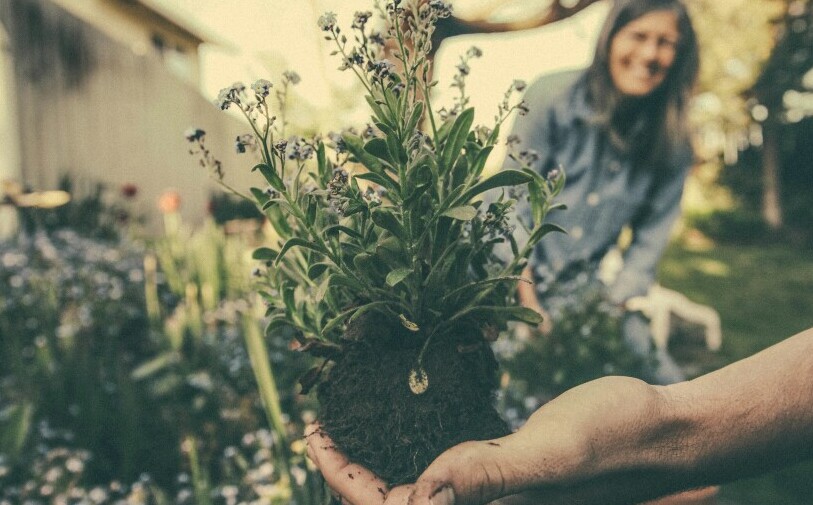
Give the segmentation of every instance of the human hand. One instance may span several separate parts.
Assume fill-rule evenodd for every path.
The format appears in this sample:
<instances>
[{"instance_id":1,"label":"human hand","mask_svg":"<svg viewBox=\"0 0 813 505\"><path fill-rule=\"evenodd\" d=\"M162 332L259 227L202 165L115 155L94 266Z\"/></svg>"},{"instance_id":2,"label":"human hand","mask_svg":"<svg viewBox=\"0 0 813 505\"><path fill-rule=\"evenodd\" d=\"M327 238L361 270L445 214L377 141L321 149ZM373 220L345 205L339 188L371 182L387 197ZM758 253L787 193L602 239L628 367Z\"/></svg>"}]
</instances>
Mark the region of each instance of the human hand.
<instances>
[{"instance_id":1,"label":"human hand","mask_svg":"<svg viewBox=\"0 0 813 505\"><path fill-rule=\"evenodd\" d=\"M633 442L648 434L648 421L657 411L659 396L655 388L635 379L612 377L597 380L569 391L538 410L518 432L496 440L468 442L455 446L438 457L414 484L389 489L385 482L366 469L349 461L317 427L310 428L308 438L308 455L320 469L334 494L342 496L342 504L361 505L394 505L485 504L496 500L503 505L575 503L609 503L608 496L617 497L621 504L635 486L623 479L608 482L595 478L607 469L616 470L633 461L648 457Z\"/></svg>"},{"instance_id":2,"label":"human hand","mask_svg":"<svg viewBox=\"0 0 813 505\"><path fill-rule=\"evenodd\" d=\"M366 468L352 462L340 451L336 448L334 443L327 434L322 431L320 424L316 423L306 427L305 434L308 456L321 472L334 498L343 505L375 505L407 503L409 495L412 491L412 486L400 486L391 490L385 481Z\"/></svg>"}]
</instances>

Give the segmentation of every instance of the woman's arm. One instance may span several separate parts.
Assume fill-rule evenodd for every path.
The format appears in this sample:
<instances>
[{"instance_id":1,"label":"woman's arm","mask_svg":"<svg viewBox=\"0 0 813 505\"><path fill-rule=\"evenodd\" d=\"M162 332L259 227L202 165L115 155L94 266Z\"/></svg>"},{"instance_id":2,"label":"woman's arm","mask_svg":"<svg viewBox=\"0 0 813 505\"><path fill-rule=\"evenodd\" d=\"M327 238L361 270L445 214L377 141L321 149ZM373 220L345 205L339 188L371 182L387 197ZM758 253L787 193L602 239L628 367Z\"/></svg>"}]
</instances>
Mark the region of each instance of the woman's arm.
<instances>
[{"instance_id":1,"label":"woman's arm","mask_svg":"<svg viewBox=\"0 0 813 505\"><path fill-rule=\"evenodd\" d=\"M439 496L456 496L455 504L478 504L517 492L508 503L540 503L617 504L636 503L682 490L744 478L813 457L813 328L751 357L689 382L660 387L650 386L633 379L615 377L603 378L573 389L540 409L520 431L499 441L499 448L479 441L459 445L438 458L419 479L412 502L416 505L427 504L430 495L437 495L433 505L439 505Z\"/></svg>"},{"instance_id":2,"label":"woman's arm","mask_svg":"<svg viewBox=\"0 0 813 505\"><path fill-rule=\"evenodd\" d=\"M404 503L408 495L413 505L482 504L495 500L507 504L631 504L696 487L747 477L813 457L813 357L813 329L807 330L758 354L690 382L666 386L651 386L633 378L607 377L574 388L539 409L519 431L497 440L463 443L444 453L423 473L415 485L396 488L391 492L371 473L350 463L334 449L331 442L318 435L309 436L309 454L323 471L328 484L351 504Z\"/></svg>"},{"instance_id":3,"label":"woman's arm","mask_svg":"<svg viewBox=\"0 0 813 505\"><path fill-rule=\"evenodd\" d=\"M685 181L692 164L692 154L690 146L686 146L680 154L676 155L671 167L666 168L672 171L662 177L649 196L645 207L640 210L631 224L633 235L632 242L624 255L624 266L609 291L611 300L617 303L622 303L635 296L644 295L655 280L657 266L669 240L670 233L681 212L680 205Z\"/></svg>"}]
</instances>

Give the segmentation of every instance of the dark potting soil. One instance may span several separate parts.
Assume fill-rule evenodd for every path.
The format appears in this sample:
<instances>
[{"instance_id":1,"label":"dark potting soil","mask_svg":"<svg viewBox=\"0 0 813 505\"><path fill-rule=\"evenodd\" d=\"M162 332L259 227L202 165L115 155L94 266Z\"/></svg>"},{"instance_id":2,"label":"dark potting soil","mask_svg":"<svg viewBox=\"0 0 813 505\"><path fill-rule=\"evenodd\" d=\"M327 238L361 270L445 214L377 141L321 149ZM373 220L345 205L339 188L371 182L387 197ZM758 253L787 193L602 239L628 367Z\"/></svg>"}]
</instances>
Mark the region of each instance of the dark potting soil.
<instances>
[{"instance_id":1,"label":"dark potting soil","mask_svg":"<svg viewBox=\"0 0 813 505\"><path fill-rule=\"evenodd\" d=\"M471 332L435 337L424 357L423 366L428 378L428 389L418 396L409 389L408 377L416 362L421 347L417 334L403 328L382 326L381 322L368 318L349 330L344 353L329 371L329 378L319 386L317 393L320 405L319 419L323 430L349 459L370 469L391 485L413 482L435 458L450 447L469 440L485 440L504 436L511 431L493 407L498 365L490 347L478 333Z\"/></svg>"}]
</instances>

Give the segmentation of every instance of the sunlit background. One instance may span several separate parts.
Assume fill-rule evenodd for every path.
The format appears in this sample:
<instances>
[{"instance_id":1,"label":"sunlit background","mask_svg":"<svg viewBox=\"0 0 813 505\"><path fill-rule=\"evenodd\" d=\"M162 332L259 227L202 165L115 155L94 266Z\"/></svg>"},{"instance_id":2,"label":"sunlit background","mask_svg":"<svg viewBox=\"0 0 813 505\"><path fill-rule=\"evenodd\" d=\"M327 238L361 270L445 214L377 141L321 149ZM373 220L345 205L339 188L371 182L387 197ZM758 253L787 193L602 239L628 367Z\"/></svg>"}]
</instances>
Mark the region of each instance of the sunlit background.
<instances>
[{"instance_id":1,"label":"sunlit background","mask_svg":"<svg viewBox=\"0 0 813 505\"><path fill-rule=\"evenodd\" d=\"M313 398L297 395L297 379L314 364L288 350L287 336L262 337L262 310L251 283L252 249L269 241L257 209L226 195L190 153L184 132L192 127L205 129L207 146L224 164L227 183L241 190L264 182L250 171L252 160L235 152L235 138L249 127L234 111L222 112L212 103L221 87L265 77L279 86L283 71L294 71L302 77L289 99L289 134L311 135L366 125L369 120L361 87L341 65L315 21L325 11L337 12L340 25L349 27L354 11L372 9L372 0L0 0L0 505L51 503L76 495L90 503L130 503L228 505L262 499L261 503L315 505L321 493L305 460L301 429L314 415ZM682 217L659 270L658 280L681 306L719 315L721 346L707 345L705 327L674 317L666 343L690 377L716 369L813 325L813 14L813 0L687 0L700 41L702 69L691 111L697 159L686 186ZM474 45L484 54L472 61L466 87L479 122L488 126L505 89L515 80L588 65L611 0L452 0L457 18L480 27L478 33L444 38L435 57L436 109L451 103L456 90L450 87L458 58ZM572 321L582 336L558 348L542 348L538 362L523 365L549 392L597 374L625 372L624 359L602 335L604 320L588 305ZM813 465L807 464L723 487L719 505L810 505ZM500 411L515 424L542 400L507 373L499 399ZM489 170L499 170L506 151L500 146L489 159ZM514 337L498 340L503 350L522 348Z\"/></svg>"}]
</instances>

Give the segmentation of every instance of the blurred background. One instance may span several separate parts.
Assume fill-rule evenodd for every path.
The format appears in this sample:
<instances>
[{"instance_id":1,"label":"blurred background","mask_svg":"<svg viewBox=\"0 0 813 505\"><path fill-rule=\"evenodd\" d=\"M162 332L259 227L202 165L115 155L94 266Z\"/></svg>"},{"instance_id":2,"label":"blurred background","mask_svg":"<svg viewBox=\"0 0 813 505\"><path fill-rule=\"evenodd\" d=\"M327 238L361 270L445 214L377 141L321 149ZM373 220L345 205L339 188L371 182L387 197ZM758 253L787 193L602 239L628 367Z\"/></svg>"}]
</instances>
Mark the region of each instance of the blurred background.
<instances>
[{"instance_id":1,"label":"blurred background","mask_svg":"<svg viewBox=\"0 0 813 505\"><path fill-rule=\"evenodd\" d=\"M337 12L340 26L350 26L354 11L372 9L372 0L0 0L0 475L0 503L157 503L321 503L320 487L303 458L302 423L313 418L313 399L296 394L296 381L312 364L291 352L282 336L263 338L262 307L251 292L252 250L265 241L261 213L221 190L189 154L184 132L192 127L205 129L207 146L224 164L228 184L244 190L258 181L248 170L253 163L235 153L234 139L249 129L239 116L222 112L212 103L221 87L266 77L277 85L284 71L295 71L302 79L292 90L286 116L291 134L309 135L365 125L368 119L361 86L339 66L315 21L325 11ZM660 302L674 314L662 339L691 376L748 356L813 324L813 3L809 0L687 0L700 39L702 70L691 113L698 161L687 183L682 218L660 268L659 283L671 294ZM478 123L488 124L511 81L588 65L611 0L453 0L454 14L436 32L437 107L453 102L450 84L461 54L474 44L485 54L472 62L467 87ZM630 372L634 366L610 337L612 323L598 302L571 317L573 338L530 349L521 336L507 335L497 346L508 364L499 401L506 417L516 422L556 392L602 374ZM813 465L807 463L756 479L724 486L719 503L809 505L813 496ZM488 162L498 170L505 152L497 149Z\"/></svg>"}]
</instances>

